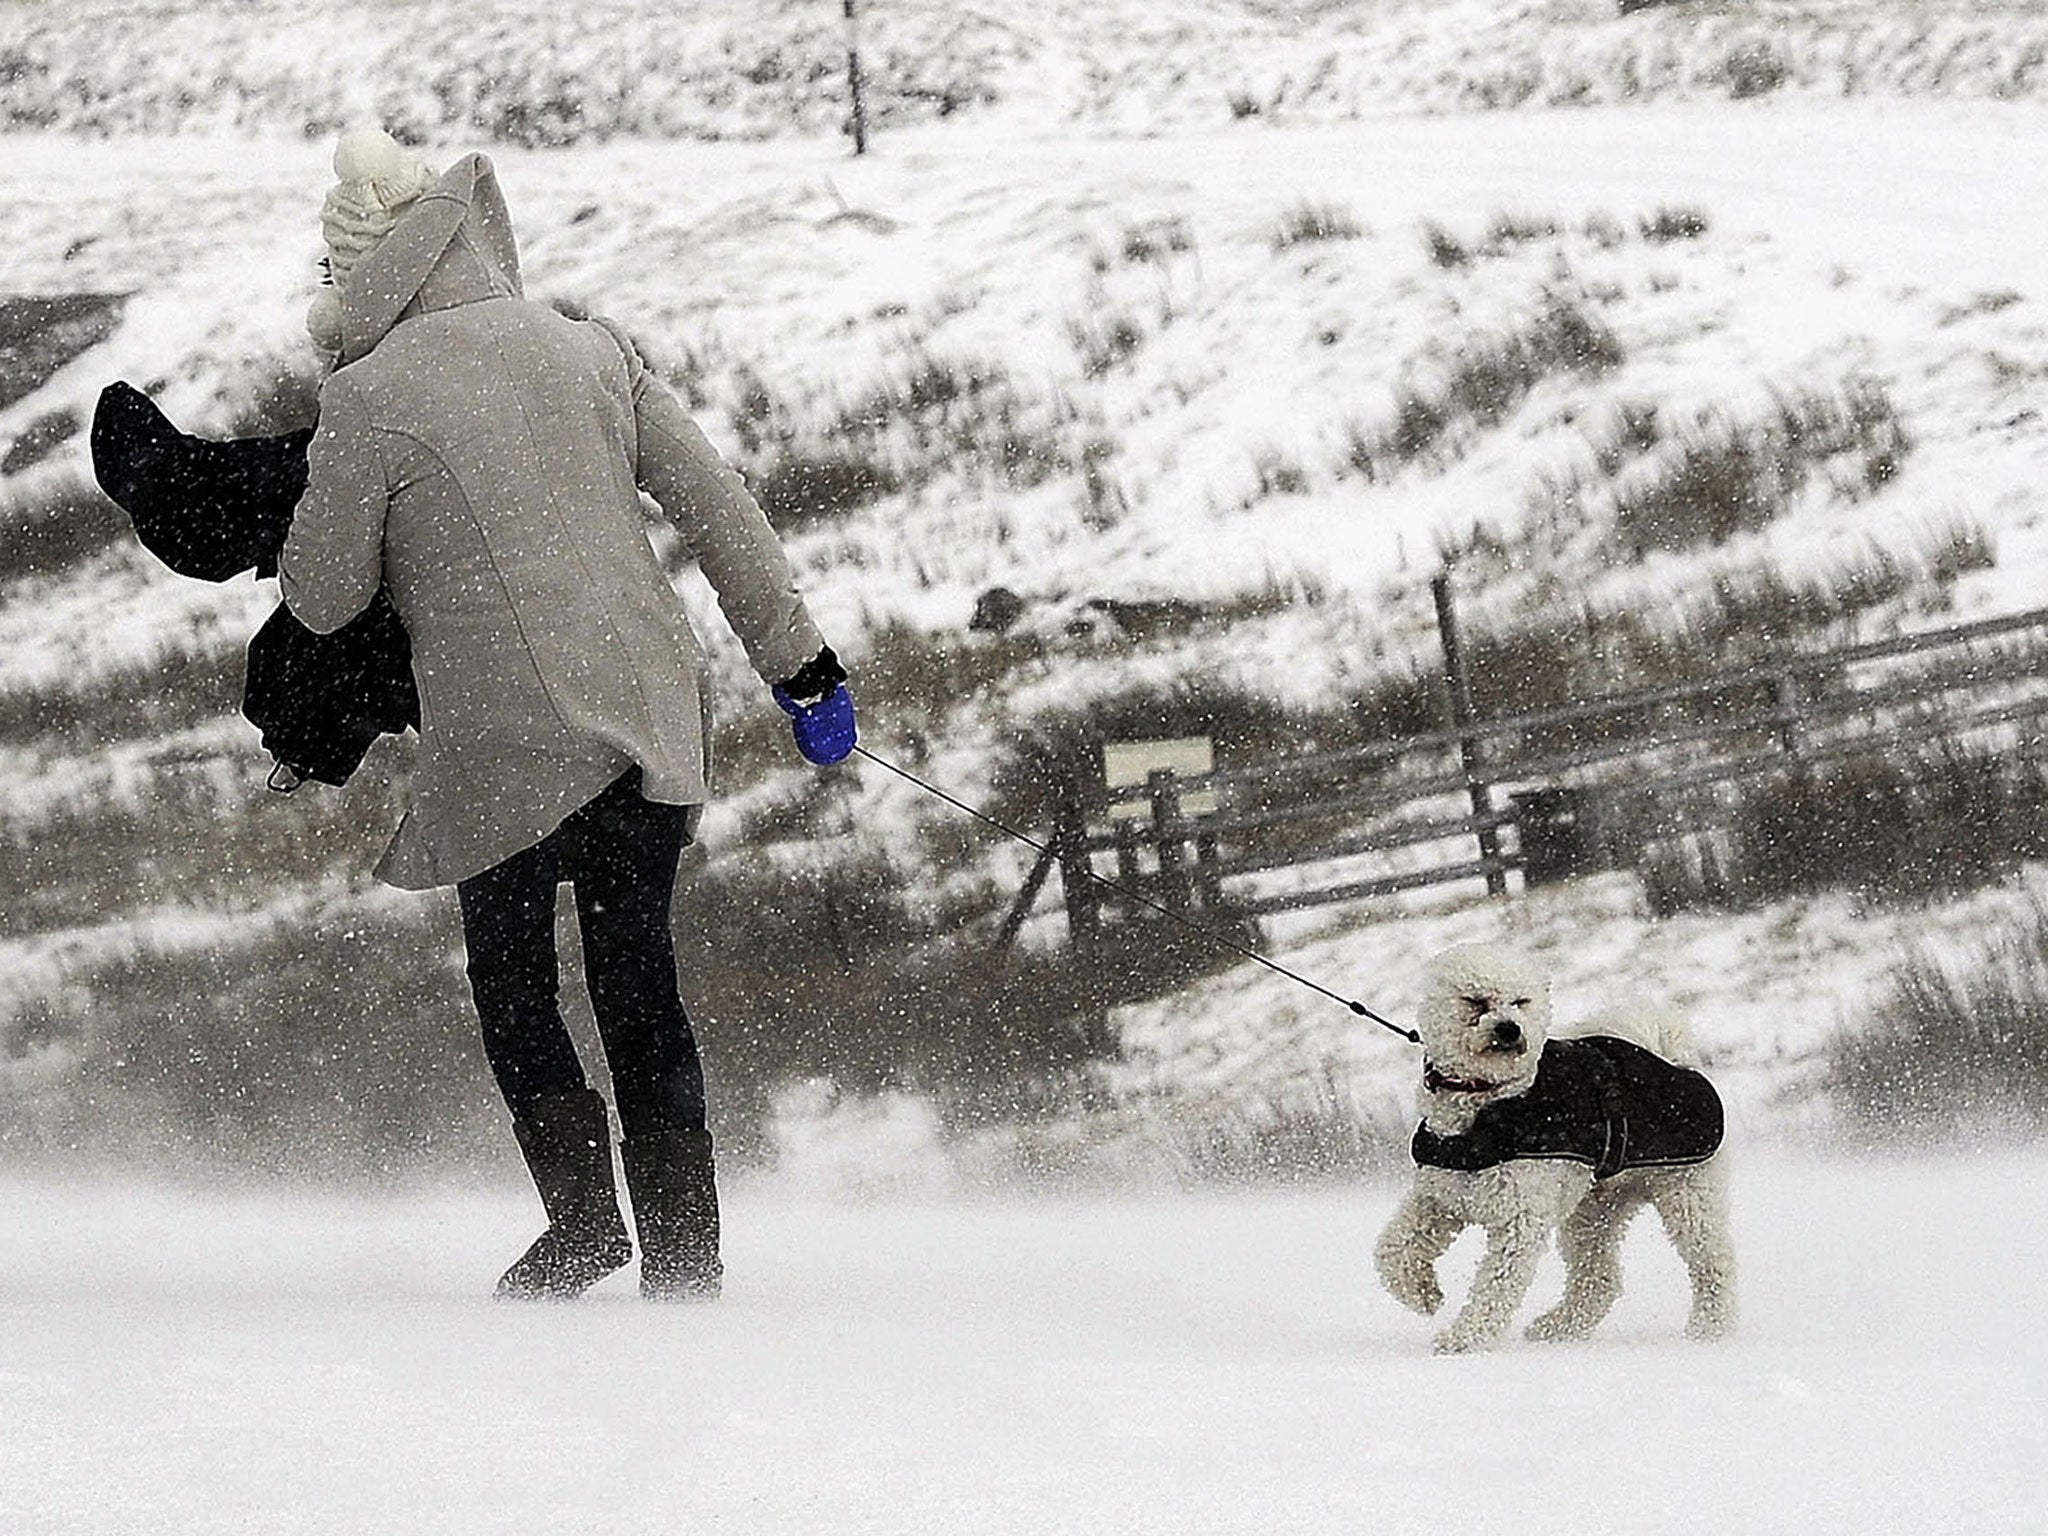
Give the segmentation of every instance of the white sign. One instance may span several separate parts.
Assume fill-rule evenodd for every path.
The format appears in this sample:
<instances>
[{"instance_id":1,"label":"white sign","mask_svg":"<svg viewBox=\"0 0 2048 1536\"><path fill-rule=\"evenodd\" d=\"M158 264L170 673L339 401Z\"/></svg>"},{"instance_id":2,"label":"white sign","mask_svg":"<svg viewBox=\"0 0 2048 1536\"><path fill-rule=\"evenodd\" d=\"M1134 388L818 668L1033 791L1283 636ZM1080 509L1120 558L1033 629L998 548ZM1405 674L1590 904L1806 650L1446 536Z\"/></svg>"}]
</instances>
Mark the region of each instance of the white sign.
<instances>
[{"instance_id":1,"label":"white sign","mask_svg":"<svg viewBox=\"0 0 2048 1536\"><path fill-rule=\"evenodd\" d=\"M1144 784L1155 770L1166 769L1183 778L1207 775L1213 771L1213 744L1207 736L1103 744L1104 783L1111 789ZM1181 812L1189 818L1215 813L1218 801L1213 790L1186 794L1181 801ZM1150 800L1128 800L1115 803L1109 808L1112 819L1150 819Z\"/></svg>"}]
</instances>

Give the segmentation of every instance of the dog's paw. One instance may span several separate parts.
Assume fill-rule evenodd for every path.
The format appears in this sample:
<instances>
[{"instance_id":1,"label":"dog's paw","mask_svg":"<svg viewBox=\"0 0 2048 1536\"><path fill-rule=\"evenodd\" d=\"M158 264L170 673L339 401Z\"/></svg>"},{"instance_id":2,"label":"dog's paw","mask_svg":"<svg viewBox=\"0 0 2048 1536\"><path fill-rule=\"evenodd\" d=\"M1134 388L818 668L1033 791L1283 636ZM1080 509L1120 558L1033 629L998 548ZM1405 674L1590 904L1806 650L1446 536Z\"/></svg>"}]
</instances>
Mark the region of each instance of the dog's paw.
<instances>
[{"instance_id":1,"label":"dog's paw","mask_svg":"<svg viewBox=\"0 0 2048 1536\"><path fill-rule=\"evenodd\" d=\"M1540 1315L1529 1324L1524 1336L1531 1341L1548 1343L1582 1339L1590 1330L1582 1321L1561 1306Z\"/></svg>"},{"instance_id":2,"label":"dog's paw","mask_svg":"<svg viewBox=\"0 0 2048 1536\"><path fill-rule=\"evenodd\" d=\"M1388 1291L1401 1305L1423 1316L1431 1316L1440 1310L1445 1298L1433 1272L1426 1268L1407 1271L1387 1271L1382 1277Z\"/></svg>"},{"instance_id":3,"label":"dog's paw","mask_svg":"<svg viewBox=\"0 0 2048 1536\"><path fill-rule=\"evenodd\" d=\"M1735 1321L1732 1314L1719 1310L1710 1312L1694 1312L1689 1319L1685 1331L1686 1337L1696 1342L1714 1342L1727 1339L1734 1331Z\"/></svg>"},{"instance_id":4,"label":"dog's paw","mask_svg":"<svg viewBox=\"0 0 2048 1536\"><path fill-rule=\"evenodd\" d=\"M1433 1352L1438 1355L1453 1355L1473 1353L1485 1350L1493 1340L1454 1326L1438 1333L1432 1341Z\"/></svg>"}]
</instances>

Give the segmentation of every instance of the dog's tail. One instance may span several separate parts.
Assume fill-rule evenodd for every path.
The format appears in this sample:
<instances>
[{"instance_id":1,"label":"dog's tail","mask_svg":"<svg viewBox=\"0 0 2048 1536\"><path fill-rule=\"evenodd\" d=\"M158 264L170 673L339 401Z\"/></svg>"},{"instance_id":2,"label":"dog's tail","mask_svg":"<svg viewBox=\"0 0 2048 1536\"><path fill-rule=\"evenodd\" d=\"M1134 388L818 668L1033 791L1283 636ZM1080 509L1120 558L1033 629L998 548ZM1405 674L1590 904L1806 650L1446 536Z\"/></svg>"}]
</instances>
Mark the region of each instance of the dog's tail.
<instances>
[{"instance_id":1,"label":"dog's tail","mask_svg":"<svg viewBox=\"0 0 2048 1536\"><path fill-rule=\"evenodd\" d=\"M1677 1065L1697 1068L1703 1065L1703 1057L1687 1022L1676 1014L1650 1008L1617 1006L1600 1011L1580 1022L1568 1032L1573 1035L1606 1035L1628 1040Z\"/></svg>"}]
</instances>

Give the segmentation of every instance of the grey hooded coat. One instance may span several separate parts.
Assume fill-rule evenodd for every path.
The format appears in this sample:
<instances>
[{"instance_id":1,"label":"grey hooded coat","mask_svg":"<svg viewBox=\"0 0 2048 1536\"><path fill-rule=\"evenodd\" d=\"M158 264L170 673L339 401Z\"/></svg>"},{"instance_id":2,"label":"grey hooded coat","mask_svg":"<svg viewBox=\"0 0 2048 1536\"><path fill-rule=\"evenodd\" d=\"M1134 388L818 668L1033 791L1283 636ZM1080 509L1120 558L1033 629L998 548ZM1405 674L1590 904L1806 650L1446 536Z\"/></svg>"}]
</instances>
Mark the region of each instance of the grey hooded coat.
<instances>
[{"instance_id":1,"label":"grey hooded coat","mask_svg":"<svg viewBox=\"0 0 2048 1536\"><path fill-rule=\"evenodd\" d=\"M409 890L458 882L537 842L631 765L640 765L648 799L695 806L709 796L702 651L644 533L638 491L647 490L679 528L764 683L787 680L822 648L776 536L742 482L611 324L572 321L523 297L511 225L489 159L473 154L454 165L357 264L345 286L342 363L324 384L306 494L297 507L278 568L285 602L310 629L330 633L364 610L384 583L409 633L422 719L412 801L376 874Z\"/></svg>"}]
</instances>

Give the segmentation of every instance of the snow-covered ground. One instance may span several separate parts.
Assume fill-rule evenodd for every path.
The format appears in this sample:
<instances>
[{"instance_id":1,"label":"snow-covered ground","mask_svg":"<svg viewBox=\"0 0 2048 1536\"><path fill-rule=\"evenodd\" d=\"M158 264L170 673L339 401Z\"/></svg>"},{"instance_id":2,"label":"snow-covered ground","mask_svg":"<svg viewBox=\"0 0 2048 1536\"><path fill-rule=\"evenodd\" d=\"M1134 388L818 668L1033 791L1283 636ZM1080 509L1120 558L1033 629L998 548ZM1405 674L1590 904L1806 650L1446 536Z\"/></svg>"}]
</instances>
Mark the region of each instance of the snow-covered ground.
<instances>
[{"instance_id":1,"label":"snow-covered ground","mask_svg":"<svg viewBox=\"0 0 2048 1536\"><path fill-rule=\"evenodd\" d=\"M1606 587L1697 597L1721 561L1778 560L1796 573L1879 547L1911 564L1957 522L1984 529L1998 557L1953 594L1966 615L2030 605L2044 564L2042 378L2048 375L2043 173L2022 147L2045 123L2034 105L1783 101L1735 110L1683 105L1502 117L1393 118L1329 128L1237 128L1146 140L1051 133L996 142L965 127L906 130L857 163L828 141L733 145L623 143L542 153L496 150L522 228L529 288L620 316L672 367L695 358L712 393L705 424L729 450L739 372L752 369L813 422L926 357L997 363L1024 393L1027 424L1071 456L1099 433L1124 510L1090 521L1073 474L1022 488L951 475L794 538L793 549L822 620L858 664L876 627L897 621L958 647L977 594L997 582L1039 599L1174 596L1207 603L1299 582L1336 594L1139 656L1065 655L913 728L956 784L983 778L998 735L1034 711L1092 693L1202 673L1311 700L1434 645L1423 581L1440 542L1519 525L1542 475L1569 470L1617 402L1653 401L1675 421L1702 406L1753 408L1770 392L1872 375L1890 386L1916 447L1899 482L1870 501L1810 499L1772 528L1710 554L1612 570L1582 547L1471 598L1477 623L1525 598L1532 575L1592 598ZM312 286L325 146L269 139L89 141L22 135L0 173L10 235L9 284L25 291L137 291L115 336L0 415L0 438L66 409L82 417L108 377L167 378L166 408L199 430L221 430L280 357L310 363L298 319ZM1554 284L1588 293L1629 354L1611 377L1546 380L1510 420L1446 466L1371 485L1342 470L1346 432L1387 418L1396 386L1436 348L1523 311ZM268 584L186 582L119 550L60 578L27 583L0 600L0 686L31 689L227 642L273 601ZM1467 271L1438 271L1423 252L1425 222L1474 239L1500 214L1555 223L1559 233ZM1130 315L1148 335L1128 362L1087 378L1068 326ZM1356 217L1361 233L1275 252L1274 229L1305 206ZM1700 211L1705 238L1655 247L1633 236L1637 218L1671 205ZM82 438L0 490L0 504L84 469ZM899 783L864 782L860 818L871 827L916 816ZM1181 221L1193 246L1158 262L1120 257L1124 242ZM720 622L703 620L736 709L757 703ZM1297 468L1299 489L1261 496L1258 462L1272 455ZM886 700L869 698L874 740L896 746ZM1624 244L1603 250L1583 227L1612 220ZM1036 420L1056 399L1075 403L1080 420ZM35 769L5 776L40 801Z\"/></svg>"},{"instance_id":2,"label":"snow-covered ground","mask_svg":"<svg viewBox=\"0 0 2048 1536\"><path fill-rule=\"evenodd\" d=\"M1630 1292L1592 1343L1437 1360L1424 1324L1377 1291L1368 1250L1396 1195L1391 1188L913 1204L818 1204L771 1186L729 1199L730 1295L716 1309L650 1310L622 1274L575 1308L508 1308L484 1300L495 1262L526 1240L534 1213L509 1199L447 1196L391 1202L0 1184L0 1528L15 1536L468 1532L1159 1533L1344 1532L1916 1536L2038 1532L2048 1500L2048 1343L2035 1308L2048 1248L2048 1163L2036 1152L1852 1165L1736 1151L1736 1232L1743 1264L1743 1327L1725 1346L1682 1342L1683 1273L1648 1223L1630 1236ZM1461 1285L1474 1253L1469 1235L1445 1265Z\"/></svg>"}]
</instances>

